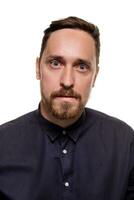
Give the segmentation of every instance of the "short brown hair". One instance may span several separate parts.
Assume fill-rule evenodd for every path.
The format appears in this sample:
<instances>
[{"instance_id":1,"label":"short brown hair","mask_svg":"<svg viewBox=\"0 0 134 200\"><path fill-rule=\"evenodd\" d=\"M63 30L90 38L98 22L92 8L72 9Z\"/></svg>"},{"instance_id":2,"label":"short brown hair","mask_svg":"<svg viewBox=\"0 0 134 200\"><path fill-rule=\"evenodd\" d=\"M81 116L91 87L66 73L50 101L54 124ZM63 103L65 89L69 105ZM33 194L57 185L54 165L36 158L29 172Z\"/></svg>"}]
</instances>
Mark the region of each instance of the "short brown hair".
<instances>
[{"instance_id":1,"label":"short brown hair","mask_svg":"<svg viewBox=\"0 0 134 200\"><path fill-rule=\"evenodd\" d=\"M84 31L90 34L94 40L95 42L96 52L96 56L97 64L99 63L100 47L100 35L99 30L97 26L82 19L77 17L76 17L71 16L66 18L54 21L52 21L49 27L44 31L44 35L42 41L41 49L40 54L40 60L41 58L43 53L46 46L48 40L51 34L52 33L57 30L68 28L75 29L79 29Z\"/></svg>"}]
</instances>

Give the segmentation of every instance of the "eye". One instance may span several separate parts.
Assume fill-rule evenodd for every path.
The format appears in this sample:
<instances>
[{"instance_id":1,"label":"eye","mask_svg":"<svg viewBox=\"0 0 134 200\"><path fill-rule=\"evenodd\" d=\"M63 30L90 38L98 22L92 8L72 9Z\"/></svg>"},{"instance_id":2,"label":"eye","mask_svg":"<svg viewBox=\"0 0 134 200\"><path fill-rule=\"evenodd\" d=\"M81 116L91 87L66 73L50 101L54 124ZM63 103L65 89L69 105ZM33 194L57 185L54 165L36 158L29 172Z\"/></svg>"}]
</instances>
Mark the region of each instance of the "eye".
<instances>
[{"instance_id":1,"label":"eye","mask_svg":"<svg viewBox=\"0 0 134 200\"><path fill-rule=\"evenodd\" d=\"M90 67L85 63L79 63L77 66L77 70L81 72L85 72L89 71Z\"/></svg>"},{"instance_id":2,"label":"eye","mask_svg":"<svg viewBox=\"0 0 134 200\"><path fill-rule=\"evenodd\" d=\"M50 60L50 66L53 68L59 68L61 65L60 61L56 60L58 59L52 59L54 60Z\"/></svg>"}]
</instances>

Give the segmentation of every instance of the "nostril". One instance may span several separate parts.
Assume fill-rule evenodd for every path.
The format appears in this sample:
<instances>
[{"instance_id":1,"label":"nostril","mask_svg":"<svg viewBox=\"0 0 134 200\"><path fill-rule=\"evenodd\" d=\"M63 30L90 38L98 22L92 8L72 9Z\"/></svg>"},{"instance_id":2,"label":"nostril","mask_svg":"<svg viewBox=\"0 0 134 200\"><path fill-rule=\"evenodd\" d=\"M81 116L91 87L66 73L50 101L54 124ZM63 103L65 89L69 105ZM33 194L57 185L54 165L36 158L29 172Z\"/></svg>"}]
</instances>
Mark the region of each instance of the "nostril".
<instances>
[{"instance_id":1,"label":"nostril","mask_svg":"<svg viewBox=\"0 0 134 200\"><path fill-rule=\"evenodd\" d=\"M63 88L66 90L72 89L74 85L72 84L68 84L62 83L60 84L62 87Z\"/></svg>"}]
</instances>

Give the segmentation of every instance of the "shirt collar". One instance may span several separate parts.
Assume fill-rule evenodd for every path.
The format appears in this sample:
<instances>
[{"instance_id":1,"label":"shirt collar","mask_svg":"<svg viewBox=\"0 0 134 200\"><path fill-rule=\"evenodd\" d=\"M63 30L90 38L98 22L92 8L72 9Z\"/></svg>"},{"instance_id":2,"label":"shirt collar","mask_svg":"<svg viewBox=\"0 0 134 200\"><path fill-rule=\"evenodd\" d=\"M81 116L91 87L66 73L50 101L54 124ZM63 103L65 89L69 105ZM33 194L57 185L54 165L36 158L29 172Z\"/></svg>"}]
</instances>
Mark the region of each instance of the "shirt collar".
<instances>
[{"instance_id":1,"label":"shirt collar","mask_svg":"<svg viewBox=\"0 0 134 200\"><path fill-rule=\"evenodd\" d=\"M45 118L42 115L40 111L40 106L36 112L37 116L37 117L39 121L39 123L43 132L47 134L51 141L54 142L59 136L63 134L64 136L64 134L74 141L76 143L80 136L83 131L84 126L86 118L85 109L83 112L81 116L75 123L71 125L66 128L60 127L60 126L53 123L49 121Z\"/></svg>"}]
</instances>

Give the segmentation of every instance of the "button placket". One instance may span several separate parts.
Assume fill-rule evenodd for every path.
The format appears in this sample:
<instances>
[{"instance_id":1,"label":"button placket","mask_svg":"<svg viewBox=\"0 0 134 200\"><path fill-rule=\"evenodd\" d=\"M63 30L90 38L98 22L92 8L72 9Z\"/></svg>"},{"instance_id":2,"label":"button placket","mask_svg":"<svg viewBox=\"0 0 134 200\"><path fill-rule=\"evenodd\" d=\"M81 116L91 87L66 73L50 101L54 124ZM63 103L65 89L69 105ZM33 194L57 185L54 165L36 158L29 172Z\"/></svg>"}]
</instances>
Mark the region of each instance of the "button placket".
<instances>
[{"instance_id":1,"label":"button placket","mask_svg":"<svg viewBox=\"0 0 134 200\"><path fill-rule=\"evenodd\" d=\"M70 150L70 143L72 142L69 137L68 132L67 130L63 129L62 130L60 136L61 152L61 157L62 173L63 177L62 181L63 187L63 193L67 195L69 195L71 187L72 187L72 183L71 179L72 173L71 175L72 169L72 157L71 159L72 154Z\"/></svg>"}]
</instances>

